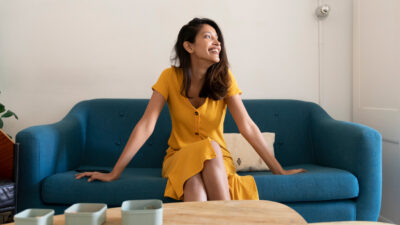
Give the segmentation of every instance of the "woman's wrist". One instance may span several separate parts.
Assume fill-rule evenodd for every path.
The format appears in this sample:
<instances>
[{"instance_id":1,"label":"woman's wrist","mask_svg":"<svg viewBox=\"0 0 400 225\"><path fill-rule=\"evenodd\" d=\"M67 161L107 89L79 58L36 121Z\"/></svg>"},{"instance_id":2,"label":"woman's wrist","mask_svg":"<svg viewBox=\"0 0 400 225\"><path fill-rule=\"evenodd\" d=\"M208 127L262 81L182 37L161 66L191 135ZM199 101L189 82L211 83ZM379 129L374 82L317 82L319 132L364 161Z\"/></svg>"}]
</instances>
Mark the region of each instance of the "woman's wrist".
<instances>
[{"instance_id":1,"label":"woman's wrist","mask_svg":"<svg viewBox=\"0 0 400 225\"><path fill-rule=\"evenodd\" d=\"M119 178L120 176L120 174L114 170L113 169L110 173L112 179L115 180Z\"/></svg>"},{"instance_id":2,"label":"woman's wrist","mask_svg":"<svg viewBox=\"0 0 400 225\"><path fill-rule=\"evenodd\" d=\"M281 167L271 172L274 174L277 175L285 175L286 174L284 169Z\"/></svg>"}]
</instances>

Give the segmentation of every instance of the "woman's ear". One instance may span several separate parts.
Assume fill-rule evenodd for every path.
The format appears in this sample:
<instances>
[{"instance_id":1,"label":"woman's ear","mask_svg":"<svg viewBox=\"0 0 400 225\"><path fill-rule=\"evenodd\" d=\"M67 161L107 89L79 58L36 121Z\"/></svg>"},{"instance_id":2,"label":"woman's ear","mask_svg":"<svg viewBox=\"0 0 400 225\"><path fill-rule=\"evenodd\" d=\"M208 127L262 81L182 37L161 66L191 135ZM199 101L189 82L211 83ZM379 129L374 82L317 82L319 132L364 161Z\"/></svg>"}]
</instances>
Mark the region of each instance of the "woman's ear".
<instances>
[{"instance_id":1,"label":"woman's ear","mask_svg":"<svg viewBox=\"0 0 400 225\"><path fill-rule=\"evenodd\" d=\"M183 44L184 49L189 53L192 53L193 51L191 43L189 41L185 41Z\"/></svg>"}]
</instances>

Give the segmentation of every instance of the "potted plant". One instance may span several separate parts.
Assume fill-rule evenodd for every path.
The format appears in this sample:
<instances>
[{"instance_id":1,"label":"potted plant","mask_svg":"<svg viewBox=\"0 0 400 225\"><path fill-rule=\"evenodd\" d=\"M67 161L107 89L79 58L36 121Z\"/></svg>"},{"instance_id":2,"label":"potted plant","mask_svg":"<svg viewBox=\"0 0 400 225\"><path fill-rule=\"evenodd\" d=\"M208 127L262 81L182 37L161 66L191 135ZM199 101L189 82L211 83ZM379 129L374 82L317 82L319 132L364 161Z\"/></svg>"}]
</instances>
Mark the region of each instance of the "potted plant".
<instances>
[{"instance_id":1,"label":"potted plant","mask_svg":"<svg viewBox=\"0 0 400 225\"><path fill-rule=\"evenodd\" d=\"M3 178L10 179L12 178L12 174L14 151L14 143L11 136L5 133L2 129L4 125L3 118L15 117L15 119L18 119L18 117L15 113L10 110L6 110L5 106L1 103L0 104L0 179Z\"/></svg>"},{"instance_id":2,"label":"potted plant","mask_svg":"<svg viewBox=\"0 0 400 225\"><path fill-rule=\"evenodd\" d=\"M4 125L3 118L6 118L14 116L16 120L17 119L18 121L18 116L13 112L11 110L7 110L6 112L5 106L1 103L0 104L0 129L1 131ZM7 134L10 138L12 138L11 136Z\"/></svg>"}]
</instances>

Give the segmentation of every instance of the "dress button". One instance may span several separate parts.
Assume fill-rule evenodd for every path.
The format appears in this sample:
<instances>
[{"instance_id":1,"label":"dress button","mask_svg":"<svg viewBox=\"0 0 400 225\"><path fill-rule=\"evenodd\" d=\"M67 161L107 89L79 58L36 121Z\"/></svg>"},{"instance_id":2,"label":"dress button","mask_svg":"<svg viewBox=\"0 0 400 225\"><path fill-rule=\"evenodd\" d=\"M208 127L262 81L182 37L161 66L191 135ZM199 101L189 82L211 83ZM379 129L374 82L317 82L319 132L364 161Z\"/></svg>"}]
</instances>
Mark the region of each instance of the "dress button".
<instances>
[{"instance_id":1,"label":"dress button","mask_svg":"<svg viewBox=\"0 0 400 225\"><path fill-rule=\"evenodd\" d=\"M199 114L196 110L195 113L196 116L199 115Z\"/></svg>"},{"instance_id":2,"label":"dress button","mask_svg":"<svg viewBox=\"0 0 400 225\"><path fill-rule=\"evenodd\" d=\"M197 132L195 132L195 135L199 135L199 133Z\"/></svg>"}]
</instances>

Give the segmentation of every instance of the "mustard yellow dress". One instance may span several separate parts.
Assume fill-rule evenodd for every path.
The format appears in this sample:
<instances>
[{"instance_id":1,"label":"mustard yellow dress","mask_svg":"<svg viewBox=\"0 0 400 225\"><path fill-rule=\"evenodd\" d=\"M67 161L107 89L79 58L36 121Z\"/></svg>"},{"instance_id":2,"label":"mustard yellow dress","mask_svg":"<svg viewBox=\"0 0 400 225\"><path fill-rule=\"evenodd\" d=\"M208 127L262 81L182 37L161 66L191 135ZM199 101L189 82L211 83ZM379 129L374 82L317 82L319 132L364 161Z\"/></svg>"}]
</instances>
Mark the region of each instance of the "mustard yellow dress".
<instances>
[{"instance_id":1,"label":"mustard yellow dress","mask_svg":"<svg viewBox=\"0 0 400 225\"><path fill-rule=\"evenodd\" d=\"M220 145L222 152L228 179L230 194L232 200L258 200L259 198L256 184L253 176L239 176L236 172L230 153L227 148L223 135L223 127L227 106L224 100L215 100L207 98L201 107L195 108L188 99L180 94L183 77L183 73L182 69L175 70L173 66L163 71L157 81L151 88L163 95L167 102L170 113L172 124L171 134L168 143L169 147L166 152L162 167L162 176L168 179L164 194L165 197L169 197L178 200L183 200L183 188L185 181L202 171L205 161L217 157L211 143L212 139ZM229 69L229 75L232 81L227 96L232 96L236 94L242 94L242 92L238 87L237 82Z\"/></svg>"}]
</instances>

